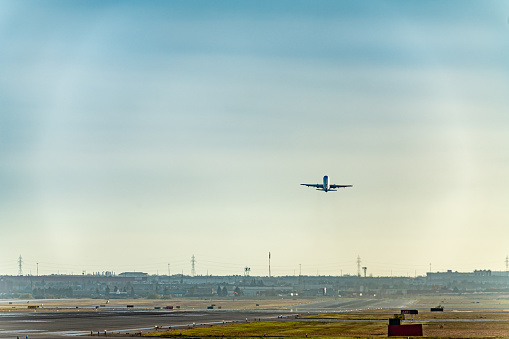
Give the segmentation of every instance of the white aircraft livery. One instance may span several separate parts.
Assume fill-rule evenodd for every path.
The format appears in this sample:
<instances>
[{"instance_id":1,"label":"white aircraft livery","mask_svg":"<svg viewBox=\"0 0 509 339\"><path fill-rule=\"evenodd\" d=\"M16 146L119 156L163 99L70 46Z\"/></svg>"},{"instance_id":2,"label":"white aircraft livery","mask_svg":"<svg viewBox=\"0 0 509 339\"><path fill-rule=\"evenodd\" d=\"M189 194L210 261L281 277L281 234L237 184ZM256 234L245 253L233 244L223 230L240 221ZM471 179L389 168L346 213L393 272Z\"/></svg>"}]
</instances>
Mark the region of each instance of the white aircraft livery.
<instances>
[{"instance_id":1,"label":"white aircraft livery","mask_svg":"<svg viewBox=\"0 0 509 339\"><path fill-rule=\"evenodd\" d=\"M300 184L309 187L315 187L317 190L326 192L331 191L336 191L336 188L340 188L353 187L353 185L339 185L329 184L329 178L326 174L323 178L323 184Z\"/></svg>"}]
</instances>

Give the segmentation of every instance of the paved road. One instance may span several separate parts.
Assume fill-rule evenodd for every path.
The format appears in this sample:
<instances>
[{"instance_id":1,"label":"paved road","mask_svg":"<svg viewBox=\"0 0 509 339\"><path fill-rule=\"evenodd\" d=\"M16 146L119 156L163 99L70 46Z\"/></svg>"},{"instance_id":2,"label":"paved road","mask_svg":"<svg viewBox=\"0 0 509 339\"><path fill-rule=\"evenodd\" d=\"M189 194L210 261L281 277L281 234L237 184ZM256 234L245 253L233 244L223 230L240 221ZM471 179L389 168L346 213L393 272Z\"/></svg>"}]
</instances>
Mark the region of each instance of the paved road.
<instances>
[{"instance_id":1,"label":"paved road","mask_svg":"<svg viewBox=\"0 0 509 339\"><path fill-rule=\"evenodd\" d=\"M107 311L63 312L49 311L0 313L0 338L25 338L28 334L28 338L47 338L70 337L85 335L90 336L91 330L96 335L99 330L104 337L104 329L109 333L127 333L132 334L141 331L145 332L154 330L155 326L166 329L170 326L174 328L186 328L190 326L207 326L224 323L239 322L262 320L277 319L281 316L292 317L299 313L332 312L348 312L353 311L386 308L402 308L410 306L411 300L387 299L362 299L341 299L304 304L277 310L206 310L184 311Z\"/></svg>"}]
</instances>

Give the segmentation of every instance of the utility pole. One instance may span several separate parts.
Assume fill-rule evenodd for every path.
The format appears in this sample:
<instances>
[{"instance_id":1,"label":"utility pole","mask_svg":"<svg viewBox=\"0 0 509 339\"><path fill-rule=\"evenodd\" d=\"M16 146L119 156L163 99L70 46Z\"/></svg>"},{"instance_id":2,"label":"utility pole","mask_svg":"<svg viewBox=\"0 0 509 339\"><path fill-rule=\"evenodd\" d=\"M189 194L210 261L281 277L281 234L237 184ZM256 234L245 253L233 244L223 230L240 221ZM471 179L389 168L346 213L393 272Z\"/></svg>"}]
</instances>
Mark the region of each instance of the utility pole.
<instances>
[{"instance_id":1,"label":"utility pole","mask_svg":"<svg viewBox=\"0 0 509 339\"><path fill-rule=\"evenodd\" d=\"M269 278L271 278L271 262L270 264L271 258L271 254L270 250L268 255L269 263L269 268L268 266L269 270Z\"/></svg>"},{"instance_id":2,"label":"utility pole","mask_svg":"<svg viewBox=\"0 0 509 339\"><path fill-rule=\"evenodd\" d=\"M362 267L362 268L364 272L364 278L366 278L366 275L367 267Z\"/></svg>"},{"instance_id":3,"label":"utility pole","mask_svg":"<svg viewBox=\"0 0 509 339\"><path fill-rule=\"evenodd\" d=\"M39 276L38 271L38 262L37 265L37 276Z\"/></svg>"},{"instance_id":4,"label":"utility pole","mask_svg":"<svg viewBox=\"0 0 509 339\"><path fill-rule=\"evenodd\" d=\"M506 275L508 274L509 268L509 257L507 254L506 256L505 262L506 266Z\"/></svg>"},{"instance_id":5,"label":"utility pole","mask_svg":"<svg viewBox=\"0 0 509 339\"><path fill-rule=\"evenodd\" d=\"M170 278L171 274L170 267L170 263L168 263L168 275Z\"/></svg>"},{"instance_id":6,"label":"utility pole","mask_svg":"<svg viewBox=\"0 0 509 339\"><path fill-rule=\"evenodd\" d=\"M193 253L191 261L192 267L191 274L193 278L195 275L195 264L196 262L194 254Z\"/></svg>"},{"instance_id":7,"label":"utility pole","mask_svg":"<svg viewBox=\"0 0 509 339\"><path fill-rule=\"evenodd\" d=\"M23 275L22 266L23 261L22 260L22 256L20 255L18 259L18 275L21 276Z\"/></svg>"},{"instance_id":8,"label":"utility pole","mask_svg":"<svg viewBox=\"0 0 509 339\"><path fill-rule=\"evenodd\" d=\"M361 275L361 260L360 255L358 255L357 260L358 273L358 277L362 276Z\"/></svg>"}]
</instances>

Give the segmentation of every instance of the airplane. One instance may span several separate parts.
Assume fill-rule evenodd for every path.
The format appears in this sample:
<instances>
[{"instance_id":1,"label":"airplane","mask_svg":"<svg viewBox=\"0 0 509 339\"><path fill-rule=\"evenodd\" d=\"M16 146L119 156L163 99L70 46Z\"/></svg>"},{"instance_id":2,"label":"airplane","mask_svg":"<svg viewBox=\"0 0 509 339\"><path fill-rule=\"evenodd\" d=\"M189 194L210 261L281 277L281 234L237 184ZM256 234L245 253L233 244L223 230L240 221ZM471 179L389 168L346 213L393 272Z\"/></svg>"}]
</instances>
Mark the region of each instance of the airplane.
<instances>
[{"instance_id":1,"label":"airplane","mask_svg":"<svg viewBox=\"0 0 509 339\"><path fill-rule=\"evenodd\" d=\"M323 184L300 184L309 187L315 187L317 190L326 192L331 191L338 191L334 188L340 188L353 187L353 185L339 185L329 184L329 178L326 174L323 178Z\"/></svg>"}]
</instances>

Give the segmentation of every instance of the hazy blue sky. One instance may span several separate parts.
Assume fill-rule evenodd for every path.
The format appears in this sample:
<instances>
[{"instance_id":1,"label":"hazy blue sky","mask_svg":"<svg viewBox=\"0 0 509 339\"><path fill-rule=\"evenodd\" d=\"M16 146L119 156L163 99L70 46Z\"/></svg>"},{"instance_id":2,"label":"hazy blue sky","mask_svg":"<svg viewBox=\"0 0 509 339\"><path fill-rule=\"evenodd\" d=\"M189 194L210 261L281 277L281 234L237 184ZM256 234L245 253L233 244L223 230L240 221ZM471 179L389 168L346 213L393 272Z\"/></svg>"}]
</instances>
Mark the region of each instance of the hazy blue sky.
<instances>
[{"instance_id":1,"label":"hazy blue sky","mask_svg":"<svg viewBox=\"0 0 509 339\"><path fill-rule=\"evenodd\" d=\"M272 274L281 275L306 274L357 274L357 255L372 275L419 275L431 270L504 270L509 240L509 1L299 1L0 1L0 220L0 274L17 274L17 256L24 256L24 274L35 273L39 261L39 274L105 271L137 271L166 273L170 262L172 273L191 274L190 256L196 255L198 274L242 274L244 265L251 267L251 275L268 275L268 251L272 252ZM298 184L320 182L327 173L336 184L354 184L353 188L325 194Z\"/></svg>"}]
</instances>

